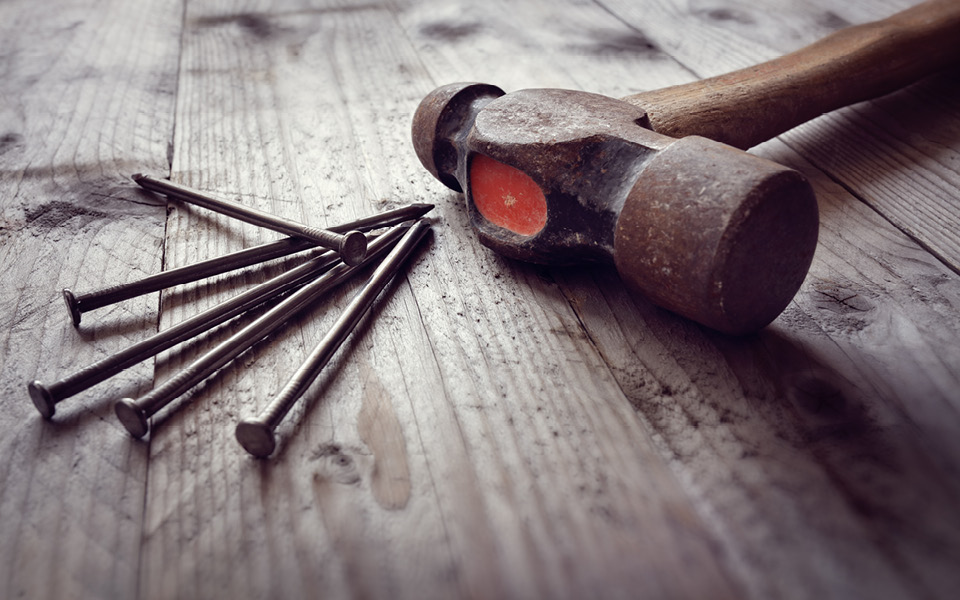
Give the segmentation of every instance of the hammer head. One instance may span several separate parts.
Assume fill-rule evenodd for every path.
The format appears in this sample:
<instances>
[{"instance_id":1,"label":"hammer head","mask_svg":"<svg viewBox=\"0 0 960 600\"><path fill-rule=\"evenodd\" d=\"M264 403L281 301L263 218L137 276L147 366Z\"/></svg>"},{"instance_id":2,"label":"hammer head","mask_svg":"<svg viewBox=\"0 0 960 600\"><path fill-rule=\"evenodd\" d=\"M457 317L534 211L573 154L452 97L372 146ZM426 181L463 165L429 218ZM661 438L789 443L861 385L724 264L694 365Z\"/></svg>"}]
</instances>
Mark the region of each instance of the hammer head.
<instances>
[{"instance_id":1,"label":"hammer head","mask_svg":"<svg viewBox=\"0 0 960 600\"><path fill-rule=\"evenodd\" d=\"M492 85L455 84L434 90L421 104L414 118L413 137L418 157L430 172L453 190L465 192L472 225L484 244L509 257L548 265L613 260L626 286L656 303L715 329L736 335L756 331L777 317L793 297L806 275L817 242L818 216L814 193L801 173L725 145L694 136L677 140L650 131L645 113L631 104L596 94L566 90L524 90L508 94Z\"/></svg>"}]
</instances>

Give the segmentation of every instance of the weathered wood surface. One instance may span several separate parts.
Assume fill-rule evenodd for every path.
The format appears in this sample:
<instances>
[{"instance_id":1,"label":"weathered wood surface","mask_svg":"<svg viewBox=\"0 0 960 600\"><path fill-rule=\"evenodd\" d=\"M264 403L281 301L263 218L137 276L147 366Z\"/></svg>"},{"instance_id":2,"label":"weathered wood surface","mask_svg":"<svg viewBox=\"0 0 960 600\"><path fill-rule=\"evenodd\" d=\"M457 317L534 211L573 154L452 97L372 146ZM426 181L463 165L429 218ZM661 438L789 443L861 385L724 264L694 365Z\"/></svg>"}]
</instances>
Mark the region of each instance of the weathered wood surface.
<instances>
[{"instance_id":1,"label":"weathered wood surface","mask_svg":"<svg viewBox=\"0 0 960 600\"><path fill-rule=\"evenodd\" d=\"M620 96L720 73L792 50L839 27L884 17L912 2L828 2L553 2L219 2L97 3L58 10L22 2L2 5L4 74L0 89L0 273L0 383L5 464L0 471L0 596L5 597L548 597L953 598L960 587L960 333L957 234L960 134L956 72L948 72L893 95L829 115L754 150L803 171L813 181L821 204L821 238L813 267L794 304L768 329L748 339L727 339L626 295L612 268L548 269L501 260L471 235L461 199L430 177L417 162L409 142L409 120L419 100L436 85L461 80L487 81L508 90L554 85ZM318 340L357 287L348 287L163 412L147 442L132 441L112 416L111 401L161 381L239 325L234 324L61 404L53 422L42 422L23 391L28 380L63 375L261 280L264 272L225 277L92 313L75 332L57 295L63 286L96 287L276 238L275 234L171 203L134 190L127 176L147 171L298 220L327 225L414 200L436 202L434 234L280 429L281 447L267 462L250 459L233 439L235 421L261 408Z\"/></svg>"},{"instance_id":2,"label":"weathered wood surface","mask_svg":"<svg viewBox=\"0 0 960 600\"><path fill-rule=\"evenodd\" d=\"M101 322L73 330L58 291L64 287L88 289L105 281L133 279L163 268L164 203L130 194L128 178L131 169L167 169L177 80L181 20L175 2L108 2L42 3L22 1L0 4L0 282L0 431L0 449L4 457L0 475L0 594L3 598L133 597L138 579L148 448L132 444L112 414L111 397L146 389L152 373L151 364L141 366L95 388L78 402L64 404L55 423L42 422L24 392L27 381L61 376L141 338L157 326L157 297L144 298L104 311Z\"/></svg>"},{"instance_id":3,"label":"weathered wood surface","mask_svg":"<svg viewBox=\"0 0 960 600\"><path fill-rule=\"evenodd\" d=\"M960 177L957 172L956 122L960 116L956 69L884 98L843 109L794 130L784 138L800 150L815 165L843 183L845 187L950 266L960 272L960 211L955 200ZM835 3L818 0L812 3L776 2L777 8L759 7L747 2L731 2L723 6L692 10L701 18L693 18L670 2L633 3L614 0L609 7L629 22L645 24L642 30L657 44L701 78L748 66L810 43L839 27L880 19L912 4L901 2L857 2L838 7ZM679 28L685 32L683 36L668 35Z\"/></svg>"}]
</instances>

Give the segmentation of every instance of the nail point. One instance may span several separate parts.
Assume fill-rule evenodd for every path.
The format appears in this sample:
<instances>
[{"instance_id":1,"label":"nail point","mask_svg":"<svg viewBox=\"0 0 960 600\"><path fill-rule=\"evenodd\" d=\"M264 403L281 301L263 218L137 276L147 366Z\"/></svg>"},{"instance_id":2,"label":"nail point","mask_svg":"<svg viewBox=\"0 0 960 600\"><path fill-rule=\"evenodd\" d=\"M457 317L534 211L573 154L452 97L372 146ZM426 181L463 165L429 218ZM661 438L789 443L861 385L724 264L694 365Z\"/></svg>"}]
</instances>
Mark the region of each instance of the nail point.
<instances>
[{"instance_id":1,"label":"nail point","mask_svg":"<svg viewBox=\"0 0 960 600\"><path fill-rule=\"evenodd\" d=\"M35 406L41 414L45 420L51 419L55 412L55 401L47 388L39 381L32 381L28 386L28 392Z\"/></svg>"},{"instance_id":2,"label":"nail point","mask_svg":"<svg viewBox=\"0 0 960 600\"><path fill-rule=\"evenodd\" d=\"M367 248L367 238L362 232L356 231L351 231L344 234L341 242L338 251L344 263L353 266L360 264L366 256Z\"/></svg>"},{"instance_id":3,"label":"nail point","mask_svg":"<svg viewBox=\"0 0 960 600\"><path fill-rule=\"evenodd\" d=\"M276 444L273 430L268 425L256 420L243 420L237 425L235 433L237 440L246 451L256 457L261 458L266 458L274 451Z\"/></svg>"},{"instance_id":4,"label":"nail point","mask_svg":"<svg viewBox=\"0 0 960 600\"><path fill-rule=\"evenodd\" d=\"M64 288L62 294L68 310L71 315L73 324L76 328L80 324L82 316L77 299L70 289Z\"/></svg>"},{"instance_id":5,"label":"nail point","mask_svg":"<svg viewBox=\"0 0 960 600\"><path fill-rule=\"evenodd\" d=\"M142 438L149 430L149 426L146 415L142 409L130 398L125 398L118 401L115 405L115 413L118 418L131 435L137 438Z\"/></svg>"}]
</instances>

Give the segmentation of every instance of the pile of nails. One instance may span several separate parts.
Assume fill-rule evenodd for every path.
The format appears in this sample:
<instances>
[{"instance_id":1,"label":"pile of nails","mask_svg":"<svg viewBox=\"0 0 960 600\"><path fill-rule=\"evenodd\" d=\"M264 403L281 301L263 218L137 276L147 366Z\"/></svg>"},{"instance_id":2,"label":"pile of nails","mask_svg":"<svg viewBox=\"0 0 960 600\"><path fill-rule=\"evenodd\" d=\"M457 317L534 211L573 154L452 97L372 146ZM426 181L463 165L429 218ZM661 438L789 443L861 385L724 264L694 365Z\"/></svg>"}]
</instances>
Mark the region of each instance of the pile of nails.
<instances>
[{"instance_id":1,"label":"pile of nails","mask_svg":"<svg viewBox=\"0 0 960 600\"><path fill-rule=\"evenodd\" d=\"M56 404L134 365L262 305L279 300L246 325L141 398L123 398L114 405L118 419L131 434L139 439L149 432L152 416L258 342L271 334L361 268L381 259L380 264L310 355L259 415L242 420L235 429L238 442L256 457L268 457L276 448L275 429L317 376L428 231L429 223L421 218L434 207L429 204L412 204L324 230L293 222L228 201L217 199L165 180L137 174L132 178L144 189L283 233L290 237L165 272L136 281L82 294L62 290L75 326L79 325L83 313L131 298L316 248L311 258L273 278L54 383L31 382L27 387L32 401L46 420L53 417Z\"/></svg>"}]
</instances>

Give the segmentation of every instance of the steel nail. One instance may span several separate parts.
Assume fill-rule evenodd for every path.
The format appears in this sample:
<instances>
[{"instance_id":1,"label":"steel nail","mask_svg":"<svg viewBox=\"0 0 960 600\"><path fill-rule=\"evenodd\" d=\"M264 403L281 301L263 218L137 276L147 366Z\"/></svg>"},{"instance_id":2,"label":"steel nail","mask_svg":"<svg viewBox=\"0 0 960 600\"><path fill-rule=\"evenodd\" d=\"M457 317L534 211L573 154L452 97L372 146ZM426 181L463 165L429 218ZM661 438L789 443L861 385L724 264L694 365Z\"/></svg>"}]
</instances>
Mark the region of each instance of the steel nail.
<instances>
[{"instance_id":1,"label":"steel nail","mask_svg":"<svg viewBox=\"0 0 960 600\"><path fill-rule=\"evenodd\" d=\"M181 185L142 174L135 174L132 179L143 188L155 192L226 215L239 220L290 235L309 239L321 246L338 252L342 260L349 265L357 265L362 261L366 252L367 239L360 231L352 231L341 234L325 229L315 228L232 202L211 197Z\"/></svg>"},{"instance_id":2,"label":"steel nail","mask_svg":"<svg viewBox=\"0 0 960 600\"><path fill-rule=\"evenodd\" d=\"M214 347L171 378L139 399L125 398L115 403L115 411L122 424L135 437L143 437L149 430L149 418L172 401L253 345L277 330L296 314L329 290L348 278L359 268L385 252L409 226L405 224L396 226L376 239L370 246L370 251L362 264L352 266L341 263L314 281L304 286L223 342Z\"/></svg>"},{"instance_id":3,"label":"steel nail","mask_svg":"<svg viewBox=\"0 0 960 600\"><path fill-rule=\"evenodd\" d=\"M215 327L246 311L304 283L338 262L338 257L332 250L326 252L302 264L219 304L197 314L169 328L103 359L65 378L48 385L36 380L28 385L29 396L43 417L49 419L54 415L56 403L83 391L131 366Z\"/></svg>"},{"instance_id":4,"label":"steel nail","mask_svg":"<svg viewBox=\"0 0 960 600\"><path fill-rule=\"evenodd\" d=\"M312 383L335 352L369 309L375 299L400 268L429 229L429 223L422 220L417 222L378 267L362 290L355 296L328 332L300 367L266 408L253 418L242 420L236 427L235 434L238 441L245 450L256 457L263 458L271 455L276 446L275 430L283 418Z\"/></svg>"},{"instance_id":5,"label":"steel nail","mask_svg":"<svg viewBox=\"0 0 960 600\"><path fill-rule=\"evenodd\" d=\"M83 313L166 288L191 282L316 247L316 242L298 237L289 237L146 277L137 281L121 284L78 295L68 289L61 290L75 327L79 325ZM329 228L330 231L341 232L353 230L366 231L394 225L421 217L433 208L433 204L411 204L406 206L372 215Z\"/></svg>"}]
</instances>

